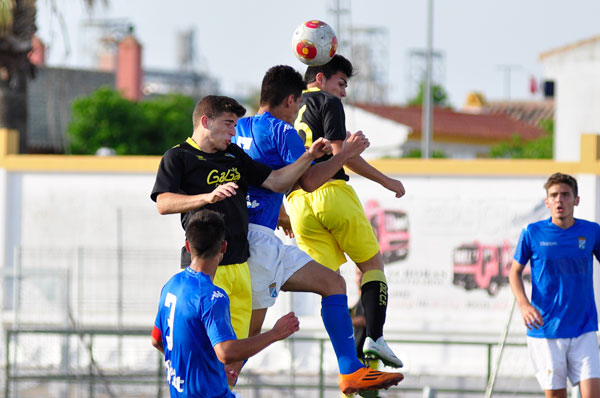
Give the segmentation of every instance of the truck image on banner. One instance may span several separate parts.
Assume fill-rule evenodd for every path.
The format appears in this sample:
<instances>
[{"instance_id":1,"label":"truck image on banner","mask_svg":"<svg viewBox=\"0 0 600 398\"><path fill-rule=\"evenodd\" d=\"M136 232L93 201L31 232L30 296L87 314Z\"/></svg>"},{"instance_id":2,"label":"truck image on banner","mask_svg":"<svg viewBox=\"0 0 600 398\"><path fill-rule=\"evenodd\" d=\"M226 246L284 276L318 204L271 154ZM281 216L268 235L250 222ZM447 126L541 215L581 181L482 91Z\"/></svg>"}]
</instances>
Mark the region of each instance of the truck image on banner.
<instances>
[{"instance_id":1,"label":"truck image on banner","mask_svg":"<svg viewBox=\"0 0 600 398\"><path fill-rule=\"evenodd\" d=\"M453 285L462 286L465 290L480 289L485 289L490 296L495 296L503 285L508 284L508 277L512 261L512 255L513 249L507 241L500 245L483 244L477 241L470 243L465 243L454 249L453 256Z\"/></svg>"},{"instance_id":2,"label":"truck image on banner","mask_svg":"<svg viewBox=\"0 0 600 398\"><path fill-rule=\"evenodd\" d=\"M405 211L394 209L383 209L375 199L369 199L365 205L365 213L373 228L380 246L380 250L383 258L384 264L388 264L398 260L403 260L407 258L409 250L409 242L410 238L408 217Z\"/></svg>"}]
</instances>

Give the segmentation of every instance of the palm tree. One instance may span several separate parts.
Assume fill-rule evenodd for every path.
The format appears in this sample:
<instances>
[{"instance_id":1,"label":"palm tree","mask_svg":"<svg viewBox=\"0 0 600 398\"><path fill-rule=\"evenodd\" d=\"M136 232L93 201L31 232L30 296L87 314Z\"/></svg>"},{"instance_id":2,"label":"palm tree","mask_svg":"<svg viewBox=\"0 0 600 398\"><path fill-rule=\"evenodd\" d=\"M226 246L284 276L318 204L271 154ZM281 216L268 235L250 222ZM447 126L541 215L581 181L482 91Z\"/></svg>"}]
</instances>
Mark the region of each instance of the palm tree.
<instances>
[{"instance_id":1,"label":"palm tree","mask_svg":"<svg viewBox=\"0 0 600 398\"><path fill-rule=\"evenodd\" d=\"M35 21L36 15L36 0L0 0L0 127L14 129L20 132L19 145L21 153L27 153L27 80L34 77L35 68L30 62L27 56L32 47L32 39L36 29Z\"/></svg>"},{"instance_id":2,"label":"palm tree","mask_svg":"<svg viewBox=\"0 0 600 398\"><path fill-rule=\"evenodd\" d=\"M28 54L32 48L32 39L37 29L36 24L36 0L0 0L0 128L16 129L19 133L19 147L21 153L27 153L27 80L35 77L35 68L28 59ZM91 11L97 0L83 0ZM52 9L56 10L55 0L46 0L52 2ZM102 0L106 4L108 0Z\"/></svg>"}]
</instances>

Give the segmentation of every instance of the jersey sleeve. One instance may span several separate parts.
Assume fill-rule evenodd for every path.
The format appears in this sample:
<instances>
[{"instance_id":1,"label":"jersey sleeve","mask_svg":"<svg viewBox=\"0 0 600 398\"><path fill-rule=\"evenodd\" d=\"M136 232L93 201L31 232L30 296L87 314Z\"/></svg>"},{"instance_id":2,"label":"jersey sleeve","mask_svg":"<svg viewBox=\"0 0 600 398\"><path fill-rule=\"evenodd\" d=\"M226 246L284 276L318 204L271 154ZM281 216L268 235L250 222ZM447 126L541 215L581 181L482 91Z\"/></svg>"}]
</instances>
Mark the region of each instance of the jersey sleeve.
<instances>
[{"instance_id":1,"label":"jersey sleeve","mask_svg":"<svg viewBox=\"0 0 600 398\"><path fill-rule=\"evenodd\" d=\"M514 258L518 263L525 266L530 259L532 255L530 236L528 229L523 229L519 238L515 251Z\"/></svg>"},{"instance_id":2,"label":"jersey sleeve","mask_svg":"<svg viewBox=\"0 0 600 398\"><path fill-rule=\"evenodd\" d=\"M254 160L238 146L232 143L228 148L228 152L232 153L238 158L241 163L240 172L248 182L250 185L259 186L266 180L272 171L270 167L260 162Z\"/></svg>"},{"instance_id":3,"label":"jersey sleeve","mask_svg":"<svg viewBox=\"0 0 600 398\"><path fill-rule=\"evenodd\" d=\"M215 287L208 305L202 315L203 322L208 336L213 347L217 344L224 341L237 339L231 323L230 309L230 305L228 297L222 289Z\"/></svg>"},{"instance_id":4,"label":"jersey sleeve","mask_svg":"<svg viewBox=\"0 0 600 398\"><path fill-rule=\"evenodd\" d=\"M339 98L334 97L328 100L323 107L323 128L324 138L328 139L332 141L337 140L343 140L346 138L345 115L342 102Z\"/></svg>"},{"instance_id":5,"label":"jersey sleeve","mask_svg":"<svg viewBox=\"0 0 600 398\"><path fill-rule=\"evenodd\" d=\"M155 182L151 195L151 199L156 202L157 196L161 193L170 192L175 193L179 193L179 191L182 179L183 160L176 150L173 148L167 151L161 160L158 170Z\"/></svg>"},{"instance_id":6,"label":"jersey sleeve","mask_svg":"<svg viewBox=\"0 0 600 398\"><path fill-rule=\"evenodd\" d=\"M276 141L279 143L278 150L282 160L288 165L293 163L301 157L306 151L302 139L295 129L290 126L290 128L284 130L281 134L280 139Z\"/></svg>"},{"instance_id":7,"label":"jersey sleeve","mask_svg":"<svg viewBox=\"0 0 600 398\"><path fill-rule=\"evenodd\" d=\"M596 223L594 223L595 237L595 243L593 251L593 253L597 260L600 261L600 225Z\"/></svg>"}]
</instances>

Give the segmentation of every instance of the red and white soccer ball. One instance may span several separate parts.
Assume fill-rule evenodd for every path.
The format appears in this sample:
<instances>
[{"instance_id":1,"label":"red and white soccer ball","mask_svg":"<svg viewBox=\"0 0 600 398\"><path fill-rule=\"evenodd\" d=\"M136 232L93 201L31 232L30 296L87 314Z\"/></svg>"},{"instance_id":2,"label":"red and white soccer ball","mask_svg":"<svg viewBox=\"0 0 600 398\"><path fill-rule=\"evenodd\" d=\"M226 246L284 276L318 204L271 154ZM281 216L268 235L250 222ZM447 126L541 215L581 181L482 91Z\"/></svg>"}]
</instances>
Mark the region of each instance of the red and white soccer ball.
<instances>
[{"instance_id":1,"label":"red and white soccer ball","mask_svg":"<svg viewBox=\"0 0 600 398\"><path fill-rule=\"evenodd\" d=\"M305 64L312 66L317 66L325 64L331 60L336 52L338 44L337 38L334 29L324 22L317 20L310 20L300 25L294 32L292 38L292 49L296 57Z\"/></svg>"}]
</instances>

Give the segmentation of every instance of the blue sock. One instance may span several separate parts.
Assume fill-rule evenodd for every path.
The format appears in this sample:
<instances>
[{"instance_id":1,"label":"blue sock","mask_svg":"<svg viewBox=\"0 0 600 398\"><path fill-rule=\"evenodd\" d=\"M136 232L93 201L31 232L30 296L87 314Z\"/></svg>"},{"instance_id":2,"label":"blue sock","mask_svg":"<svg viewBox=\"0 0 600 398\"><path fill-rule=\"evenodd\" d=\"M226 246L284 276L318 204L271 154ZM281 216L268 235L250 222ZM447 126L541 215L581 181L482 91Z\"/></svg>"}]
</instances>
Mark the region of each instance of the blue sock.
<instances>
[{"instance_id":1,"label":"blue sock","mask_svg":"<svg viewBox=\"0 0 600 398\"><path fill-rule=\"evenodd\" d=\"M348 300L346 294L338 294L326 297L322 299L322 309L321 313L324 325L331 341L338 361L339 370L341 374L349 374L365 366L357 358L355 343L352 324L348 308Z\"/></svg>"}]
</instances>

